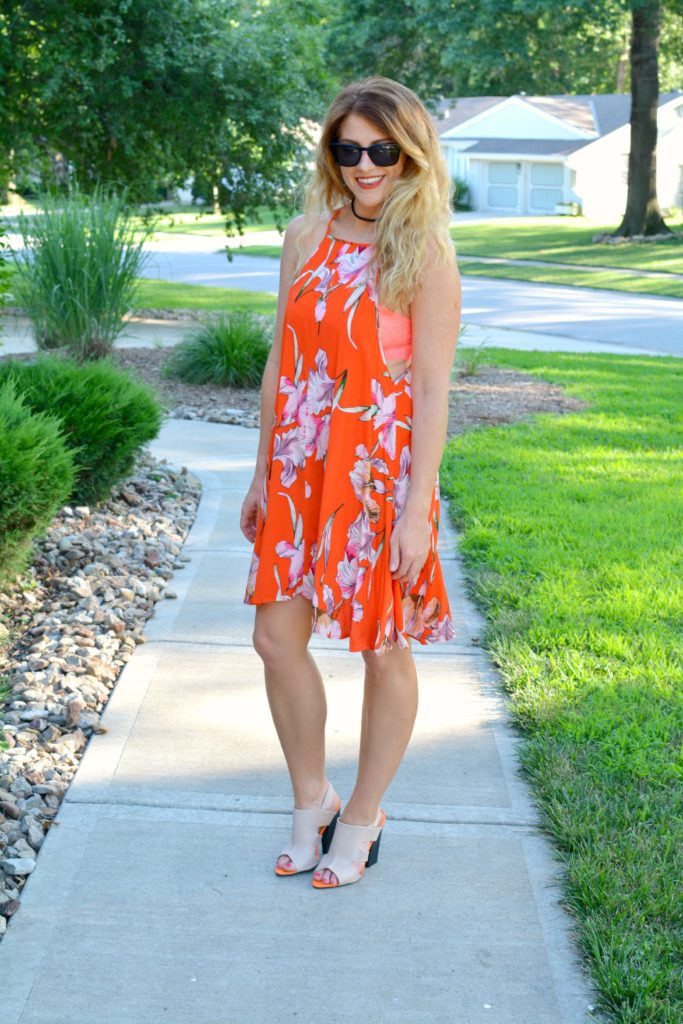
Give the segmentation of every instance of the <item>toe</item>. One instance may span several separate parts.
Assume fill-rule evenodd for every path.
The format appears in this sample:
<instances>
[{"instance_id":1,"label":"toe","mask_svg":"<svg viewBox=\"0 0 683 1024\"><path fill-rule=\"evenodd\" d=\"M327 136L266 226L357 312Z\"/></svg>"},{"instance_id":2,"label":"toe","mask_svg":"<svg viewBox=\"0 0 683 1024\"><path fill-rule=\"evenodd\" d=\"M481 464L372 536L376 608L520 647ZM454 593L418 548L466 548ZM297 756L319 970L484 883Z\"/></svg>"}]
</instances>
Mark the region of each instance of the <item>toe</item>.
<instances>
[{"instance_id":1,"label":"toe","mask_svg":"<svg viewBox=\"0 0 683 1024\"><path fill-rule=\"evenodd\" d=\"M291 870L294 868L294 864L289 856L285 854L282 854L278 857L277 866L286 870Z\"/></svg>"}]
</instances>

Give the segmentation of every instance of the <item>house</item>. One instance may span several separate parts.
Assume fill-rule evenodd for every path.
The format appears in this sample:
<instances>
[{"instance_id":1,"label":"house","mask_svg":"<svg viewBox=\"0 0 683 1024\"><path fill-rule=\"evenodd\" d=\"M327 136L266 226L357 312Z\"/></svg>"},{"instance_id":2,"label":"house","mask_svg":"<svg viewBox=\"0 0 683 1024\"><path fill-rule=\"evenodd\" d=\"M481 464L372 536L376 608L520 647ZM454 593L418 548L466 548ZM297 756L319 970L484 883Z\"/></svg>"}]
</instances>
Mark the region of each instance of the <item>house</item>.
<instances>
[{"instance_id":1,"label":"house","mask_svg":"<svg viewBox=\"0 0 683 1024\"><path fill-rule=\"evenodd\" d=\"M440 101L435 114L435 123L451 175L468 181L471 209L513 214L552 214L570 211L566 204L577 203L585 217L619 219L626 207L628 156L630 148L630 94L528 96L521 94L508 97L465 97L452 101ZM661 208L683 207L683 90L660 93L658 115L657 166L657 193Z\"/></svg>"}]
</instances>

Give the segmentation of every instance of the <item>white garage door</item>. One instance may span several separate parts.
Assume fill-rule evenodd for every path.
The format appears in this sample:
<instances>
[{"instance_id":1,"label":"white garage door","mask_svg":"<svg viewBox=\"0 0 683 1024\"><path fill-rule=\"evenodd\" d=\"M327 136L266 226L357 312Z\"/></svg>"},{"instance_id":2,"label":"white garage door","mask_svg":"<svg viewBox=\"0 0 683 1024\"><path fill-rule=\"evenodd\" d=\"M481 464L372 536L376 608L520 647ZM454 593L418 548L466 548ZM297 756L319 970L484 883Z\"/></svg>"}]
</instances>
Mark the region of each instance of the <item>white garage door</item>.
<instances>
[{"instance_id":1,"label":"white garage door","mask_svg":"<svg viewBox=\"0 0 683 1024\"><path fill-rule=\"evenodd\" d=\"M564 169L562 164L535 164L531 163L530 171L529 209L534 212L554 212L555 204L563 201L563 181Z\"/></svg>"},{"instance_id":2,"label":"white garage door","mask_svg":"<svg viewBox=\"0 0 683 1024\"><path fill-rule=\"evenodd\" d=\"M516 162L489 162L487 174L487 208L494 209L517 210L519 202L519 195L518 182L519 172Z\"/></svg>"}]
</instances>

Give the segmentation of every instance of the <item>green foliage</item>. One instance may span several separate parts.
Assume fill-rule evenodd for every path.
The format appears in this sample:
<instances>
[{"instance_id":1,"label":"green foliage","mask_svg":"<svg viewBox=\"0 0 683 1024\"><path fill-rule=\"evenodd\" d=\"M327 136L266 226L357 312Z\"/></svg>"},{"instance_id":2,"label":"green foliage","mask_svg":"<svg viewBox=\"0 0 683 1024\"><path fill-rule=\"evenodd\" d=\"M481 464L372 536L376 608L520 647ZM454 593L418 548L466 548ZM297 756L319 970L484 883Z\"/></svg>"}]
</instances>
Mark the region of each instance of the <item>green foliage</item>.
<instances>
[{"instance_id":1,"label":"green foliage","mask_svg":"<svg viewBox=\"0 0 683 1024\"><path fill-rule=\"evenodd\" d=\"M31 556L33 538L45 528L68 498L75 481L74 452L66 447L59 418L47 412L33 412L18 391L13 380L7 379L0 383L0 585L4 584L26 568Z\"/></svg>"},{"instance_id":2,"label":"green foliage","mask_svg":"<svg viewBox=\"0 0 683 1024\"><path fill-rule=\"evenodd\" d=\"M131 306L138 274L148 257L143 253L144 233L137 237L129 222L125 200L98 186L90 198L75 188L68 197L44 196L41 213L28 217L21 212L18 222L25 249L13 252L16 268L15 293L17 304L25 309L32 322L35 339L39 349L65 348L76 360L96 359L110 352L114 341L124 328L123 317Z\"/></svg>"},{"instance_id":3,"label":"green foliage","mask_svg":"<svg viewBox=\"0 0 683 1024\"><path fill-rule=\"evenodd\" d=\"M453 194L453 200L452 209L457 210L465 211L471 209L469 198L469 185L466 179L455 176L453 176L454 189Z\"/></svg>"},{"instance_id":4,"label":"green foliage","mask_svg":"<svg viewBox=\"0 0 683 1024\"><path fill-rule=\"evenodd\" d=\"M366 0L359 19L357 6L346 0L340 0L331 14L326 54L340 81L369 74L381 74L398 79L425 97L437 96L510 95L524 91L530 95L629 91L628 72L631 0L611 0L598 4L588 0L476 0L429 0L408 0L388 5L381 0ZM663 7L660 90L680 87L683 65L681 43L683 32L683 6L679 0L664 0Z\"/></svg>"},{"instance_id":5,"label":"green foliage","mask_svg":"<svg viewBox=\"0 0 683 1024\"><path fill-rule=\"evenodd\" d=\"M76 481L69 501L93 505L109 496L111 488L133 470L136 458L143 445L157 436L161 425L162 408L152 390L117 368L109 358L80 365L75 360L42 354L32 363L10 360L0 363L0 381L12 377L29 408L37 413L48 411L58 417L63 425L66 444L75 452Z\"/></svg>"},{"instance_id":6,"label":"green foliage","mask_svg":"<svg viewBox=\"0 0 683 1024\"><path fill-rule=\"evenodd\" d=\"M683 976L680 971L680 943L683 927L680 881L683 874L683 568L681 457L683 362L676 358L511 351L491 348L489 361L546 379L589 403L585 410L563 415L541 414L519 424L470 431L449 440L439 476L451 516L458 523L467 582L487 616L484 644L499 666L513 718L525 737L518 754L565 867L565 899L576 915L578 937L600 993L600 1009L613 1024L677 1024L683 1017Z\"/></svg>"},{"instance_id":7,"label":"green foliage","mask_svg":"<svg viewBox=\"0 0 683 1024\"><path fill-rule=\"evenodd\" d=\"M164 370L165 376L178 377L191 383L204 384L215 384L236 388L256 388L260 386L270 347L265 328L261 321L248 312L235 312L204 324L174 348Z\"/></svg>"},{"instance_id":8,"label":"green foliage","mask_svg":"<svg viewBox=\"0 0 683 1024\"><path fill-rule=\"evenodd\" d=\"M5 247L4 240L6 233L6 226L0 221L0 313L6 304L10 288L10 279L11 281L9 250Z\"/></svg>"},{"instance_id":9,"label":"green foliage","mask_svg":"<svg viewBox=\"0 0 683 1024\"><path fill-rule=\"evenodd\" d=\"M18 178L27 166L39 170L44 183L68 180L73 166L84 189L99 181L129 184L136 200L154 202L166 197L166 189L184 185L192 173L212 202L215 185L223 208L238 217L262 203L271 208L291 205L292 188L306 160L306 142L300 138L302 113L313 120L322 114L329 75L322 60L324 6L321 0L250 4L242 0L167 0L161 5L142 0L109 0L68 6L68 17L54 0L38 0L30 4L7 0L0 14L0 176L13 152L13 169Z\"/></svg>"}]
</instances>

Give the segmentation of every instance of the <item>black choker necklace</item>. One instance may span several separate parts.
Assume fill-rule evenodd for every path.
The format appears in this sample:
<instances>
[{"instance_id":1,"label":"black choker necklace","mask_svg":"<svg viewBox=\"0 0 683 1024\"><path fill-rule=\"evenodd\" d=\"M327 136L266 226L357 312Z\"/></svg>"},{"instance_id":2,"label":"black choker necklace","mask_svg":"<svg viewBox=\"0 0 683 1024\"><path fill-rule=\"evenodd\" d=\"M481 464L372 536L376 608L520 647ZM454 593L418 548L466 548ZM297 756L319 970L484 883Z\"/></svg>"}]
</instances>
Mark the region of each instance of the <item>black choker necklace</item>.
<instances>
[{"instance_id":1,"label":"black choker necklace","mask_svg":"<svg viewBox=\"0 0 683 1024\"><path fill-rule=\"evenodd\" d=\"M355 211L354 203L355 197L352 197L351 204L351 208L354 216L361 220L370 222L374 222L379 218L367 218L360 215Z\"/></svg>"}]
</instances>

